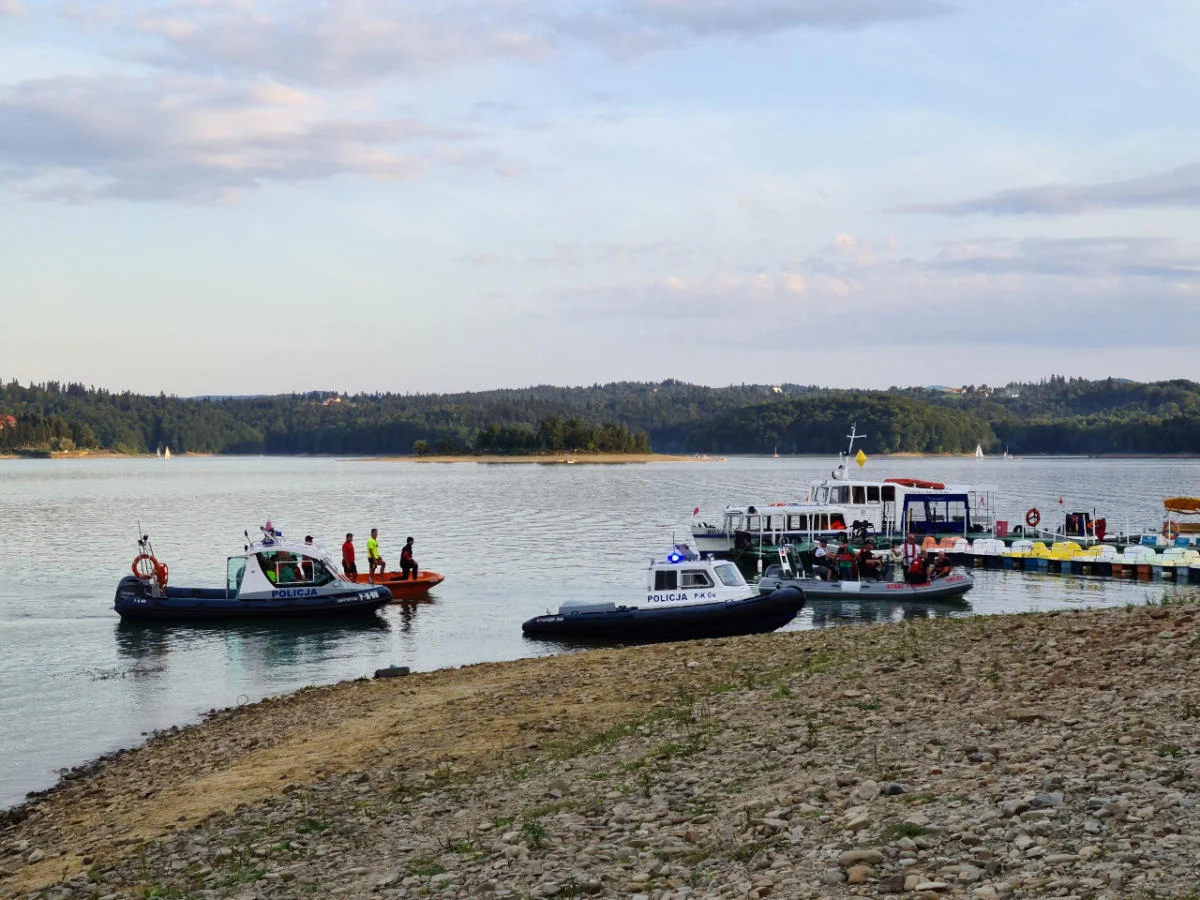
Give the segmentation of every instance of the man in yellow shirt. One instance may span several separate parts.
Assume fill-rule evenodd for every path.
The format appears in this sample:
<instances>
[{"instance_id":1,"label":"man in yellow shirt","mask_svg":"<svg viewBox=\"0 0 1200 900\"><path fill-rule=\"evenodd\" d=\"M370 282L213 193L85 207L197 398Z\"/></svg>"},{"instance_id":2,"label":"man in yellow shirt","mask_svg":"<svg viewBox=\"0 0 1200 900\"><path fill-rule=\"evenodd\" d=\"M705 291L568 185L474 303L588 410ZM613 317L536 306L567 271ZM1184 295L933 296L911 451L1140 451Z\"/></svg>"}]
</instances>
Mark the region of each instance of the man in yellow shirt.
<instances>
[{"instance_id":1,"label":"man in yellow shirt","mask_svg":"<svg viewBox=\"0 0 1200 900\"><path fill-rule=\"evenodd\" d=\"M384 573L386 564L384 559L379 555L379 547L377 538L378 534L377 528L372 528L367 543L367 552L369 571L369 578L372 582L376 567L378 567L380 574Z\"/></svg>"}]
</instances>

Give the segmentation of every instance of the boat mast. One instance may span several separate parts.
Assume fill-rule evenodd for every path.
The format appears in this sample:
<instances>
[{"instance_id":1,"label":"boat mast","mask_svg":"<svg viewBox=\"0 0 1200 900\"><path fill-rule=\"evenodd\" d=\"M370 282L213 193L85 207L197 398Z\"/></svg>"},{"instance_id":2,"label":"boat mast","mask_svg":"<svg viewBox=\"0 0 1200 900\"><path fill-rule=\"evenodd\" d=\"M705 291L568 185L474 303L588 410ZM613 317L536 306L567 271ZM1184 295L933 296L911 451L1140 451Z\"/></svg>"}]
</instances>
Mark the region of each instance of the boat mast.
<instances>
[{"instance_id":1,"label":"boat mast","mask_svg":"<svg viewBox=\"0 0 1200 900\"><path fill-rule=\"evenodd\" d=\"M847 450L840 453L840 459L839 464L832 474L833 480L846 480L847 462L853 452L853 445L856 440L864 439L868 434L858 434L856 430L856 421L852 426L851 434L846 436L849 438L849 445Z\"/></svg>"}]
</instances>

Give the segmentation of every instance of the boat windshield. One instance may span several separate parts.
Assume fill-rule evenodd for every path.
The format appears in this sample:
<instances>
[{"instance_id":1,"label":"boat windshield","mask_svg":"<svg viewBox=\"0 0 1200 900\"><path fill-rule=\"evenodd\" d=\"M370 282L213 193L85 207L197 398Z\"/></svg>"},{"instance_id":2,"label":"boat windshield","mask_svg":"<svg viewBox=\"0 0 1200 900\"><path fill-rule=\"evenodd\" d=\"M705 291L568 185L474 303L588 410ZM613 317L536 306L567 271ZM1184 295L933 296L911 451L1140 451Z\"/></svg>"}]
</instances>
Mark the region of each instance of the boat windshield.
<instances>
[{"instance_id":1,"label":"boat windshield","mask_svg":"<svg viewBox=\"0 0 1200 900\"><path fill-rule=\"evenodd\" d=\"M328 583L334 579L333 575L321 561L295 555L286 551L265 551L256 554L257 561L269 581L278 586L320 586Z\"/></svg>"},{"instance_id":2,"label":"boat windshield","mask_svg":"<svg viewBox=\"0 0 1200 900\"><path fill-rule=\"evenodd\" d=\"M737 587L745 584L744 579L734 564L728 563L723 563L713 566L713 570L724 586Z\"/></svg>"}]
</instances>

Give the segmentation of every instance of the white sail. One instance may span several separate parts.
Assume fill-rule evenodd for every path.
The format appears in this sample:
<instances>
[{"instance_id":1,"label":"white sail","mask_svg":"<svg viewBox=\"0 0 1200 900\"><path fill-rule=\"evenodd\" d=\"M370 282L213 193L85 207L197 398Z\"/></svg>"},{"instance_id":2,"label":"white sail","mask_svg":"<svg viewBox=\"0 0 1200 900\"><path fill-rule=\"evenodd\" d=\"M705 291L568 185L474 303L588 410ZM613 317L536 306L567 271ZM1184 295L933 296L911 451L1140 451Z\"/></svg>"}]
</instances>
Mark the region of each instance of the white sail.
<instances>
[{"instance_id":1,"label":"white sail","mask_svg":"<svg viewBox=\"0 0 1200 900\"><path fill-rule=\"evenodd\" d=\"M981 443L977 443L977 446L975 452L975 458L983 458L984 454L982 448Z\"/></svg>"},{"instance_id":2,"label":"white sail","mask_svg":"<svg viewBox=\"0 0 1200 900\"><path fill-rule=\"evenodd\" d=\"M171 459L171 452L169 446L164 448L163 459Z\"/></svg>"}]
</instances>

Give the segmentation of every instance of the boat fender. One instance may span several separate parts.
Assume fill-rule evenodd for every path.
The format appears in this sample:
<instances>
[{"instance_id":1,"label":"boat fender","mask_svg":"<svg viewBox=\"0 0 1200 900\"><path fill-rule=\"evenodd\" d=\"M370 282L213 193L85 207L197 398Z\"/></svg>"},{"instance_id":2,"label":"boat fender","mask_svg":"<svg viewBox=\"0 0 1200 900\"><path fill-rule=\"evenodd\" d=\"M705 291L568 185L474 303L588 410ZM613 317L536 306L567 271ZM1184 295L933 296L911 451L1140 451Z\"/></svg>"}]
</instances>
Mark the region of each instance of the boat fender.
<instances>
[{"instance_id":1,"label":"boat fender","mask_svg":"<svg viewBox=\"0 0 1200 900\"><path fill-rule=\"evenodd\" d=\"M135 558L131 567L134 575L141 581L148 584L152 580L156 582L159 589L165 589L168 581L169 573L167 565L158 561L154 556L143 553Z\"/></svg>"},{"instance_id":2,"label":"boat fender","mask_svg":"<svg viewBox=\"0 0 1200 900\"><path fill-rule=\"evenodd\" d=\"M1035 527L1040 523L1041 519L1040 511L1035 506L1026 512L1025 519L1026 524L1030 527Z\"/></svg>"}]
</instances>

